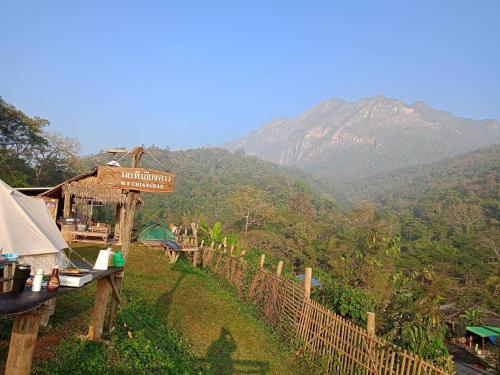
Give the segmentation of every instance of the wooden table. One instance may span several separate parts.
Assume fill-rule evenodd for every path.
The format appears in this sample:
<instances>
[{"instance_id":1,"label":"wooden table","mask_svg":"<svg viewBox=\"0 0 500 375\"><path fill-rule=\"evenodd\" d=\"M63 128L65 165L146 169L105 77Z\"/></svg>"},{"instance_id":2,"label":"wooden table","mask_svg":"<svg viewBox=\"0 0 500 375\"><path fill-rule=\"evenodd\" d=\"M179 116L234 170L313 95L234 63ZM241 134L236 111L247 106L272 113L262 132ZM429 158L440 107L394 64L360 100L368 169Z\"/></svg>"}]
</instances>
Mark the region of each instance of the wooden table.
<instances>
[{"instance_id":1,"label":"wooden table","mask_svg":"<svg viewBox=\"0 0 500 375\"><path fill-rule=\"evenodd\" d=\"M21 294L15 295L8 293L0 294L0 316L15 316L11 335L5 375L21 375L30 374L32 359L41 318L44 313L44 303L66 294L78 291L81 288L60 287L58 291L50 292L45 288L38 292L31 292L31 287L27 286ZM96 271L92 270L93 278L92 282L96 281L97 285L93 310L89 327L87 338L91 340L99 340L102 335L105 315L109 297L112 291L114 300L121 302L113 280L115 274L122 271L123 267L113 267L104 271Z\"/></svg>"},{"instance_id":2,"label":"wooden table","mask_svg":"<svg viewBox=\"0 0 500 375\"><path fill-rule=\"evenodd\" d=\"M171 264L175 263L182 252L193 253L193 266L197 266L199 256L200 248L196 246L194 247L183 247L179 250L175 250L169 247L164 241L160 240L141 240L140 242L151 248L157 248L165 250L165 253L168 257Z\"/></svg>"},{"instance_id":3,"label":"wooden table","mask_svg":"<svg viewBox=\"0 0 500 375\"><path fill-rule=\"evenodd\" d=\"M70 236L70 242L93 243L101 244L106 245L108 244L109 233L107 232L80 231L70 231L71 238Z\"/></svg>"}]
</instances>

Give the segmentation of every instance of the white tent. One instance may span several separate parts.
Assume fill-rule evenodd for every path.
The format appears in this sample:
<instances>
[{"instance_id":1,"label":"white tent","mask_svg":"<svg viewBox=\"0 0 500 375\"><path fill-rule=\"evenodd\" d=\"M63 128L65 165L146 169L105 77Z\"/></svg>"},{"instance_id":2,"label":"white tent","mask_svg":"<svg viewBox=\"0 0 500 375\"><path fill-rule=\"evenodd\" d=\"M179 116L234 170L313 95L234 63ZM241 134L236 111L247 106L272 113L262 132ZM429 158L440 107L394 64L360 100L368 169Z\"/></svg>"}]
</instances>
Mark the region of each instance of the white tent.
<instances>
[{"instance_id":1,"label":"white tent","mask_svg":"<svg viewBox=\"0 0 500 375\"><path fill-rule=\"evenodd\" d=\"M33 272L41 267L47 274L56 264L63 268L68 267L71 263L62 250L68 247L42 199L25 196L0 180L0 253L19 253L19 262L30 264Z\"/></svg>"}]
</instances>

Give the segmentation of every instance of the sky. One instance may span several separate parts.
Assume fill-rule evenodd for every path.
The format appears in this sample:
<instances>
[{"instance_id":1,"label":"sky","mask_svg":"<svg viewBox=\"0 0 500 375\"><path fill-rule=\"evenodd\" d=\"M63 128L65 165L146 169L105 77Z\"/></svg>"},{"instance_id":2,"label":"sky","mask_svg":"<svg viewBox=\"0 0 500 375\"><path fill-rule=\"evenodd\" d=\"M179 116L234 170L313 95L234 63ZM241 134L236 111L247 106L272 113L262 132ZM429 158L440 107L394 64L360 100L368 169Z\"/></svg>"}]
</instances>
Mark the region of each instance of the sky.
<instances>
[{"instance_id":1,"label":"sky","mask_svg":"<svg viewBox=\"0 0 500 375\"><path fill-rule=\"evenodd\" d=\"M221 144L261 126L275 118L295 116L322 100L334 97L355 101L362 97L381 94L411 103L418 100L460 116L477 119L489 118L500 119L500 1L291 1L38 1L0 1L0 97L29 114L49 119L52 129L79 139L84 155L108 148L141 144L181 149Z\"/></svg>"}]
</instances>

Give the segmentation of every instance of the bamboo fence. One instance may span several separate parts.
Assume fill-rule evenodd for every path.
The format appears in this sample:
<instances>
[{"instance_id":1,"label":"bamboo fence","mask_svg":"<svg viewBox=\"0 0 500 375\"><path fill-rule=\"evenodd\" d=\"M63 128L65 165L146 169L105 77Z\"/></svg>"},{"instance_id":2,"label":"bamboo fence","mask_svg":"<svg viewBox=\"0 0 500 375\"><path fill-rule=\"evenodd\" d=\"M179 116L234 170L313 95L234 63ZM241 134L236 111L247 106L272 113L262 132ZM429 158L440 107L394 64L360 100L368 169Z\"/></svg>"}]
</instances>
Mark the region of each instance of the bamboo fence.
<instances>
[{"instance_id":1,"label":"bamboo fence","mask_svg":"<svg viewBox=\"0 0 500 375\"><path fill-rule=\"evenodd\" d=\"M291 339L298 340L301 344L303 353L322 365L326 373L335 374L400 375L446 375L453 374L415 355L392 345L363 328L336 314L327 308L307 297L304 286L266 270L262 267L254 268L240 256L230 256L216 251L212 248L205 248L203 252L202 261L204 266L220 277L224 278L235 286L241 298L245 298L261 308L268 323L276 327Z\"/></svg>"}]
</instances>

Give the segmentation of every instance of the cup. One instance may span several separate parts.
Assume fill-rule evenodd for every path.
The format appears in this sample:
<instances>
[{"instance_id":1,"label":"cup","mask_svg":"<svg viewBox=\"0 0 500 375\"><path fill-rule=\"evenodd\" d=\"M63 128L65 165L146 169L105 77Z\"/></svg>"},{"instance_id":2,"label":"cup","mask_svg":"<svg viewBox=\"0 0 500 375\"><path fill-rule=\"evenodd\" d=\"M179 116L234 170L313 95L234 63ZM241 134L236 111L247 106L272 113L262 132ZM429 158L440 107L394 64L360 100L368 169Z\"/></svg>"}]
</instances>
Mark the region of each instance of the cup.
<instances>
[{"instance_id":1,"label":"cup","mask_svg":"<svg viewBox=\"0 0 500 375\"><path fill-rule=\"evenodd\" d=\"M106 250L100 250L97 259L93 268L93 269L98 270L107 270L108 268L109 262L110 252L107 248Z\"/></svg>"},{"instance_id":2,"label":"cup","mask_svg":"<svg viewBox=\"0 0 500 375\"><path fill-rule=\"evenodd\" d=\"M33 279L32 288L32 292L40 292L43 279L43 269L37 269L35 272L34 281Z\"/></svg>"},{"instance_id":3,"label":"cup","mask_svg":"<svg viewBox=\"0 0 500 375\"><path fill-rule=\"evenodd\" d=\"M31 270L31 266L28 264L18 264L15 269L13 279L12 290L12 294L19 294L23 291L26 284L27 279L30 277Z\"/></svg>"}]
</instances>

